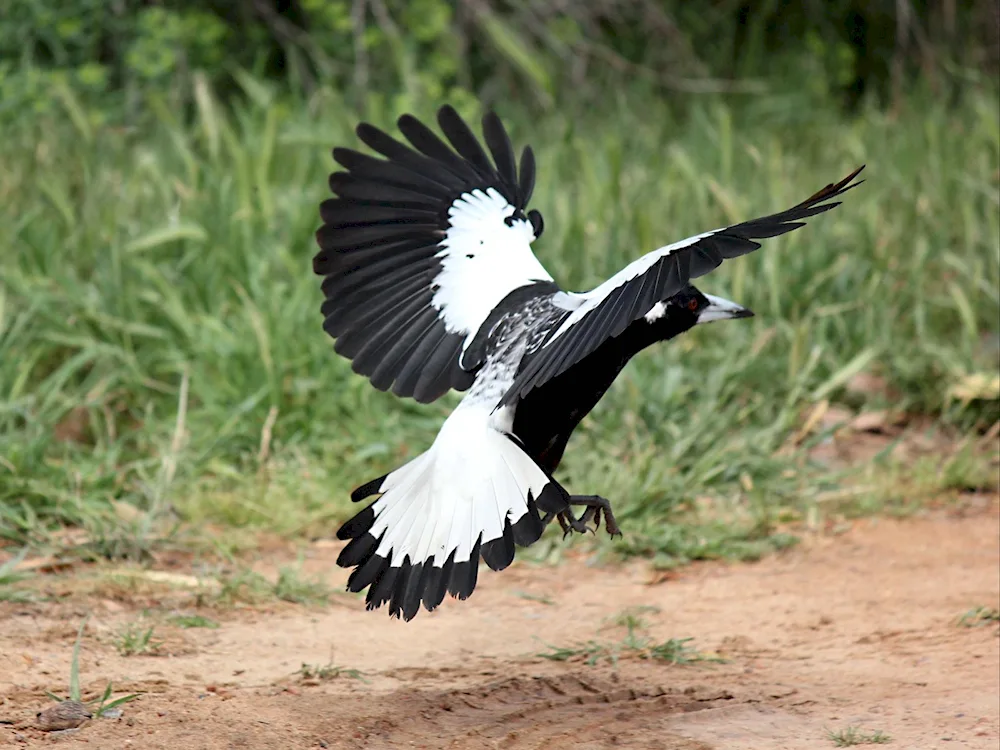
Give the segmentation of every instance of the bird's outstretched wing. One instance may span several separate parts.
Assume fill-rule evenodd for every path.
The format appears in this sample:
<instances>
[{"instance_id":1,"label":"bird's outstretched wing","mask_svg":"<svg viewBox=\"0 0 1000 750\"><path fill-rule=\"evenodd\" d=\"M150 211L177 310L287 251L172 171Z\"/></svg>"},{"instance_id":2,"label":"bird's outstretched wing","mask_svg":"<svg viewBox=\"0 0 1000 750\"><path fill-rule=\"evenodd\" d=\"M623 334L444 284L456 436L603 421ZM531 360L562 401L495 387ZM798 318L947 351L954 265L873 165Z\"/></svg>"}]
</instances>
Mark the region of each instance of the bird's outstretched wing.
<instances>
[{"instance_id":1,"label":"bird's outstretched wing","mask_svg":"<svg viewBox=\"0 0 1000 750\"><path fill-rule=\"evenodd\" d=\"M862 182L853 182L863 165L839 182L828 185L806 200L785 211L690 237L646 254L589 292L579 294L555 293L553 302L567 311L563 320L525 363L498 406L514 403L534 388L559 375L594 351L607 339L621 334L627 326L647 313L655 303L679 292L692 280L713 270L725 260L746 254L761 247L755 240L777 236L804 226L803 220L834 208L840 202L827 202Z\"/></svg>"},{"instance_id":2,"label":"bird's outstretched wing","mask_svg":"<svg viewBox=\"0 0 1000 750\"><path fill-rule=\"evenodd\" d=\"M512 144L499 118L491 112L483 118L483 135L493 161L455 109L445 106L438 111L437 121L450 146L414 117L406 114L397 121L409 147L368 123L357 126L357 136L384 160L341 147L333 150L334 160L346 170L332 173L329 186L336 197L321 204L322 227L316 233L320 250L314 259L314 271L323 277L325 330L336 339L335 351L352 360L353 370L369 377L374 387L425 402L433 401L451 388L465 390L471 385L474 371L482 364L468 348L491 312L513 291L538 283L551 294L551 277L531 252L530 243L542 232L542 216L536 211L525 212L535 182L535 162L530 146L523 149L518 166Z\"/></svg>"}]
</instances>

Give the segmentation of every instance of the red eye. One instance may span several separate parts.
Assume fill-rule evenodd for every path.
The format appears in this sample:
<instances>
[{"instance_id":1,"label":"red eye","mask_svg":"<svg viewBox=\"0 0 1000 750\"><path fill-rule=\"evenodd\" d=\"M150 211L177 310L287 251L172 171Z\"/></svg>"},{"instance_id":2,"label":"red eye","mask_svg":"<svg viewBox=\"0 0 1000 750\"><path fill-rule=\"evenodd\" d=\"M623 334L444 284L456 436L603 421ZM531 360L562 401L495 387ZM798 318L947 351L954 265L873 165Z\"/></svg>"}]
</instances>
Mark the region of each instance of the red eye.
<instances>
[{"instance_id":1,"label":"red eye","mask_svg":"<svg viewBox=\"0 0 1000 750\"><path fill-rule=\"evenodd\" d=\"M695 312L698 308L698 301L696 298L692 298L688 303L687 307L690 311Z\"/></svg>"}]
</instances>

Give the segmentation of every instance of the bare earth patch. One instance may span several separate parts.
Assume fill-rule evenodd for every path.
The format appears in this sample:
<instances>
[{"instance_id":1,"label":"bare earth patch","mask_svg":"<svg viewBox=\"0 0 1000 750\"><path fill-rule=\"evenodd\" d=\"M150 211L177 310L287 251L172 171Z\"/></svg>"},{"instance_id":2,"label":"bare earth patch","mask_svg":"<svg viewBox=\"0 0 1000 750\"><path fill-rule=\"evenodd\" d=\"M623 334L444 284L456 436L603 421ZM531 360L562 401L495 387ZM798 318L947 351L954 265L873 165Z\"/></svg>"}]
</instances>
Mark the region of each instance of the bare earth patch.
<instances>
[{"instance_id":1,"label":"bare earth patch","mask_svg":"<svg viewBox=\"0 0 1000 750\"><path fill-rule=\"evenodd\" d=\"M139 615L135 605L96 595L50 604L0 604L0 720L0 746L88 748L432 748L734 750L811 749L835 746L827 733L852 727L889 734L891 748L997 748L1000 741L1000 628L994 620L962 626L957 618L975 607L996 608L1000 599L1000 518L996 501L966 517L937 513L919 519L864 519L840 536L812 538L795 550L753 565L694 565L664 579L640 564L597 568L581 558L554 568L517 564L503 574L481 573L479 588L469 602L449 601L436 613L423 612L408 625L365 610L360 599L340 595L324 610L286 605L203 613L221 623L218 629L158 627L159 655L120 656L113 635ZM86 611L93 611L81 650L80 666L85 698L98 694L111 679L117 691L144 691L140 700L124 705L122 718L92 720L76 731L46 734L31 725L35 712L48 705L43 691L65 692L75 631ZM617 663L542 660L537 653L591 641L620 644L624 630L613 622L624 609L641 607L651 641L691 637L690 647L726 659L673 665L623 654ZM331 567L338 546L318 544L307 564L341 588L345 573ZM336 668L300 674L302 663Z\"/></svg>"}]
</instances>

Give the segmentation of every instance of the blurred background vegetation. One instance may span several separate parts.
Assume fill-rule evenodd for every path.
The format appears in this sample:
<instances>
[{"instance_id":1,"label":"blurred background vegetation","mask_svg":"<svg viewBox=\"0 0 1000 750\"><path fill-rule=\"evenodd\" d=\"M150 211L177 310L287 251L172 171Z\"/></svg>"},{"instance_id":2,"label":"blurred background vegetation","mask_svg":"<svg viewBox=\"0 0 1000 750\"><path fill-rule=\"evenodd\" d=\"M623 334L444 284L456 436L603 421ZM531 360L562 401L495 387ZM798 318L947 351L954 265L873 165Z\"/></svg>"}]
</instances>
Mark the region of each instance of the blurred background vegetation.
<instances>
[{"instance_id":1,"label":"blurred background vegetation","mask_svg":"<svg viewBox=\"0 0 1000 750\"><path fill-rule=\"evenodd\" d=\"M641 82L657 93L759 92L785 86L812 97L833 97L854 109L868 96L883 105L896 103L919 80L938 96L953 98L982 74L994 74L1000 62L1000 14L996 0L804 0L712 0L696 3L673 0L540 0L512 3L489 0L245 0L241 2L187 0L7 0L0 10L0 99L6 114L57 107L52 94L66 85L101 102L112 112L136 118L149 91L168 93L176 104L190 99L192 76L199 73L223 97L245 89L249 75L307 95L326 85L350 93L360 110L376 92L381 98L426 97L436 100L474 93L486 104L516 96L533 105L552 106L568 92L600 101L609 86Z\"/></svg>"},{"instance_id":2,"label":"blurred background vegetation","mask_svg":"<svg viewBox=\"0 0 1000 750\"><path fill-rule=\"evenodd\" d=\"M724 555L755 556L832 514L899 509L961 493L996 491L1000 340L1000 5L994 0L875 1L485 0L244 0L7 0L0 5L0 543L65 549L67 526L84 529L78 549L95 556L144 558L158 547L214 529L214 544L237 544L229 530L264 529L294 538L328 535L350 511L346 492L426 448L457 395L425 407L376 392L337 357L321 328L319 283L311 274L313 240L333 145L355 145L351 129L362 116L386 127L405 110L427 117L448 100L473 119L488 105L502 113L518 143L532 142L541 164L534 204L547 218L537 255L567 288L589 288L643 252L698 231L784 208L866 161L868 181L842 207L707 278L702 288L735 298L759 312L753 321L713 326L638 357L573 440L562 475L569 487L611 497L627 534L618 550L673 560ZM878 448L846 457L829 446L868 441Z\"/></svg>"}]
</instances>

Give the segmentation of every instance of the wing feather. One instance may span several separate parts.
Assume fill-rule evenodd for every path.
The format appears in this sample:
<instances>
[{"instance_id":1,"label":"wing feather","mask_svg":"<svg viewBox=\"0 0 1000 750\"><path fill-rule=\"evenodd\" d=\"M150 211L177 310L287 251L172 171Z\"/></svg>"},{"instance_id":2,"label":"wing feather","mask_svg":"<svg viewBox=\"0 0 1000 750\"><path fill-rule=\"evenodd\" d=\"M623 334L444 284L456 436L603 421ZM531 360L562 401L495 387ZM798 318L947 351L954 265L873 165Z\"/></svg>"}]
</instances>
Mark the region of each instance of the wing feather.
<instances>
[{"instance_id":1,"label":"wing feather","mask_svg":"<svg viewBox=\"0 0 1000 750\"><path fill-rule=\"evenodd\" d=\"M436 312L433 308L426 307L405 327L406 335L402 332L397 334L392 348L382 356L377 364L372 366L370 378L373 385L380 390L388 390L409 360L409 356L420 342L439 322ZM456 371L463 376L469 375L463 371Z\"/></svg>"},{"instance_id":2,"label":"wing feather","mask_svg":"<svg viewBox=\"0 0 1000 750\"><path fill-rule=\"evenodd\" d=\"M525 146L522 152L520 163L519 176L519 192L522 197L522 209L529 202L534 188L536 167L534 154L530 146Z\"/></svg>"},{"instance_id":3,"label":"wing feather","mask_svg":"<svg viewBox=\"0 0 1000 750\"><path fill-rule=\"evenodd\" d=\"M761 247L755 240L778 236L803 226L802 220L828 211L841 204L831 199L842 195L863 181L853 182L864 166L837 183L831 183L806 200L787 210L688 238L648 253L590 292L579 294L556 293L555 302L567 311L561 322L543 344L526 359L512 384L497 406L515 403L536 387L558 376L595 350L607 339L619 335L633 322L648 312L651 300L666 300L678 293L692 280L710 272L724 260L746 254Z\"/></svg>"},{"instance_id":4,"label":"wing feather","mask_svg":"<svg viewBox=\"0 0 1000 750\"><path fill-rule=\"evenodd\" d=\"M551 293L551 277L538 262L529 247L543 225L540 215L532 210L530 219L524 212L535 178L534 158L527 147L518 171L511 142L500 119L492 113L483 117L483 136L489 153L455 109L445 105L436 116L444 139L410 114L396 122L406 143L365 122L356 127L357 137L379 157L338 146L332 156L342 169L330 175L329 186L335 197L320 204L322 224L316 235L319 248L312 265L322 281L324 329L337 340L334 350L352 360L352 369L369 377L375 388L430 402L451 388L468 388L485 355L485 347L477 344L472 355L464 356L486 321L515 290L538 287L537 294Z\"/></svg>"},{"instance_id":5,"label":"wing feather","mask_svg":"<svg viewBox=\"0 0 1000 750\"><path fill-rule=\"evenodd\" d=\"M438 110L438 123L442 131L459 154L479 171L481 177L488 179L495 175L495 170L484 150L473 132L457 112L450 105L445 105Z\"/></svg>"},{"instance_id":6,"label":"wing feather","mask_svg":"<svg viewBox=\"0 0 1000 750\"><path fill-rule=\"evenodd\" d=\"M513 188L517 185L517 169L515 156L512 144L509 137L498 116L492 112L485 115L483 122L483 130L485 139L495 162L500 176L506 184Z\"/></svg>"},{"instance_id":7,"label":"wing feather","mask_svg":"<svg viewBox=\"0 0 1000 750\"><path fill-rule=\"evenodd\" d=\"M436 210L437 204L434 200L421 193L414 190L395 186L381 182L362 179L348 173L339 171L331 174L329 181L330 190L341 198L346 200L369 201L392 205L400 205L406 207L422 207Z\"/></svg>"}]
</instances>

